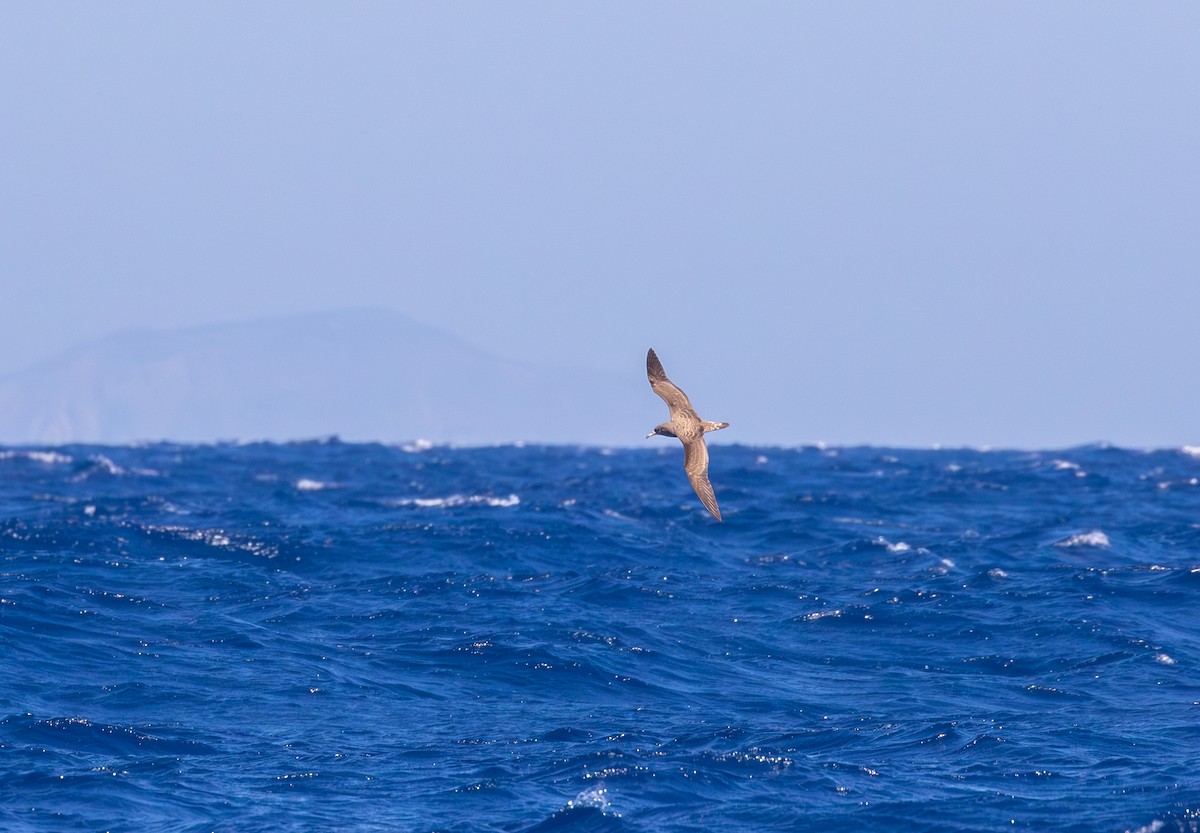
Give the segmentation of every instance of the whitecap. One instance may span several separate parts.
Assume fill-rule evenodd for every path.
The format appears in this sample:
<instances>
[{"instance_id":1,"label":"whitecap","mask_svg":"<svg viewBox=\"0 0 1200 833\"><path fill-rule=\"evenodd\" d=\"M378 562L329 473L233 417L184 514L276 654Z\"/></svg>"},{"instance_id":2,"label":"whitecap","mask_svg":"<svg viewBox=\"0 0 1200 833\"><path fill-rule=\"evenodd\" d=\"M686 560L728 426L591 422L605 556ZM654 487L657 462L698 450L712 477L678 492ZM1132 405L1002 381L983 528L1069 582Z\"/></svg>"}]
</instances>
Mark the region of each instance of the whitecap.
<instances>
[{"instance_id":1,"label":"whitecap","mask_svg":"<svg viewBox=\"0 0 1200 833\"><path fill-rule=\"evenodd\" d=\"M308 478L301 478L294 483L296 489L302 491L317 491L329 488L336 488L336 484L324 482Z\"/></svg>"},{"instance_id":2,"label":"whitecap","mask_svg":"<svg viewBox=\"0 0 1200 833\"><path fill-rule=\"evenodd\" d=\"M485 505L491 507L512 507L520 504L519 495L511 494L506 497L496 497L484 495L468 495L454 494L446 497L428 498L405 498L388 501L389 505L402 506L413 506L421 508L449 508L467 505Z\"/></svg>"},{"instance_id":3,"label":"whitecap","mask_svg":"<svg viewBox=\"0 0 1200 833\"><path fill-rule=\"evenodd\" d=\"M581 791L574 799L567 801L566 809L587 808L597 809L606 814L610 811L611 803L608 797L608 790L601 783Z\"/></svg>"},{"instance_id":4,"label":"whitecap","mask_svg":"<svg viewBox=\"0 0 1200 833\"><path fill-rule=\"evenodd\" d=\"M400 446L401 450L408 453L418 453L428 451L435 447L434 442L427 439L419 438L410 443L405 443Z\"/></svg>"},{"instance_id":5,"label":"whitecap","mask_svg":"<svg viewBox=\"0 0 1200 833\"><path fill-rule=\"evenodd\" d=\"M1071 536L1056 543L1055 546L1064 547L1072 547L1087 546L1108 548L1111 544L1110 540L1106 534L1099 530L1093 530L1085 533L1079 533Z\"/></svg>"},{"instance_id":6,"label":"whitecap","mask_svg":"<svg viewBox=\"0 0 1200 833\"><path fill-rule=\"evenodd\" d=\"M49 451L25 450L5 450L0 452L0 460L23 459L48 464L70 464L74 459L68 455L61 454L57 452Z\"/></svg>"},{"instance_id":7,"label":"whitecap","mask_svg":"<svg viewBox=\"0 0 1200 833\"><path fill-rule=\"evenodd\" d=\"M874 542L879 545L885 546L889 553L901 553L910 551L913 547L904 541L894 543L881 536L876 538Z\"/></svg>"},{"instance_id":8,"label":"whitecap","mask_svg":"<svg viewBox=\"0 0 1200 833\"><path fill-rule=\"evenodd\" d=\"M844 612L840 609L827 610L812 612L804 615L802 619L809 622L816 621L826 618L840 618Z\"/></svg>"},{"instance_id":9,"label":"whitecap","mask_svg":"<svg viewBox=\"0 0 1200 833\"><path fill-rule=\"evenodd\" d=\"M124 470L109 458L103 455L94 455L90 458L94 465L99 469L113 475L119 475L124 474Z\"/></svg>"},{"instance_id":10,"label":"whitecap","mask_svg":"<svg viewBox=\"0 0 1200 833\"><path fill-rule=\"evenodd\" d=\"M77 473L71 478L72 482L81 482L88 479L93 475L99 473L105 473L115 476L125 475L125 470L109 458L103 455L89 455L90 466L86 469Z\"/></svg>"},{"instance_id":11,"label":"whitecap","mask_svg":"<svg viewBox=\"0 0 1200 833\"><path fill-rule=\"evenodd\" d=\"M1193 457L1200 458L1200 446L1192 446L1186 445L1181 448L1182 453Z\"/></svg>"},{"instance_id":12,"label":"whitecap","mask_svg":"<svg viewBox=\"0 0 1200 833\"><path fill-rule=\"evenodd\" d=\"M1088 476L1086 471L1078 464L1067 460L1060 459L1056 459L1049 462L1054 471L1068 471L1073 472L1075 477L1080 478L1084 478Z\"/></svg>"}]
</instances>

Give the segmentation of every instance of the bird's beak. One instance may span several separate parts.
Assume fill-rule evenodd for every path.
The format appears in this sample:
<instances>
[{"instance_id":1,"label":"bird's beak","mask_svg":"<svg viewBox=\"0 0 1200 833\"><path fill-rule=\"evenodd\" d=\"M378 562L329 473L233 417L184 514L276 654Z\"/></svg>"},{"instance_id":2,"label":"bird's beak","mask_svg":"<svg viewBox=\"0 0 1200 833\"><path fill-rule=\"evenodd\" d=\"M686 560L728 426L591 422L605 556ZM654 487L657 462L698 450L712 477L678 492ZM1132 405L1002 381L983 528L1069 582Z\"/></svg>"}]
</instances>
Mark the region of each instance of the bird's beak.
<instances>
[{"instance_id":1,"label":"bird's beak","mask_svg":"<svg viewBox=\"0 0 1200 833\"><path fill-rule=\"evenodd\" d=\"M653 431L646 435L646 438L650 438L654 436L655 434Z\"/></svg>"}]
</instances>

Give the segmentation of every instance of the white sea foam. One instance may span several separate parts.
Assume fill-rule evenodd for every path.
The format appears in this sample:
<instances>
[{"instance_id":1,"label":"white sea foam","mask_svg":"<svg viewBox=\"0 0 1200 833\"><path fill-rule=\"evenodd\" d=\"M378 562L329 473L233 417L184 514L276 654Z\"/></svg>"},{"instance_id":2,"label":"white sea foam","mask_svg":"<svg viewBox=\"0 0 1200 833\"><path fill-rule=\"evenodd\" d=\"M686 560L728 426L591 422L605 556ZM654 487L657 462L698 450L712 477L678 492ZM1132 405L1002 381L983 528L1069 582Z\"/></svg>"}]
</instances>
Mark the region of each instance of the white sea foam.
<instances>
[{"instance_id":1,"label":"white sea foam","mask_svg":"<svg viewBox=\"0 0 1200 833\"><path fill-rule=\"evenodd\" d=\"M332 488L337 488L337 484L325 482L307 478L301 478L295 482L295 489L302 491L317 491Z\"/></svg>"},{"instance_id":2,"label":"white sea foam","mask_svg":"<svg viewBox=\"0 0 1200 833\"><path fill-rule=\"evenodd\" d=\"M894 543L881 536L875 539L875 543L879 545L885 546L888 551L892 553L899 553L911 551L911 545L903 541Z\"/></svg>"},{"instance_id":3,"label":"white sea foam","mask_svg":"<svg viewBox=\"0 0 1200 833\"><path fill-rule=\"evenodd\" d=\"M1085 533L1078 533L1056 543L1056 546L1063 547L1078 547L1082 546L1101 547L1106 548L1110 546L1110 540L1106 534L1099 530L1093 530Z\"/></svg>"},{"instance_id":4,"label":"white sea foam","mask_svg":"<svg viewBox=\"0 0 1200 833\"><path fill-rule=\"evenodd\" d=\"M401 450L410 453L418 453L428 451L434 448L435 444L431 440L420 438L412 442L404 444L400 446Z\"/></svg>"},{"instance_id":5,"label":"white sea foam","mask_svg":"<svg viewBox=\"0 0 1200 833\"><path fill-rule=\"evenodd\" d=\"M57 452L49 451L23 450L6 450L0 452L0 460L23 459L48 464L70 464L74 459L68 455L61 454Z\"/></svg>"},{"instance_id":6,"label":"white sea foam","mask_svg":"<svg viewBox=\"0 0 1200 833\"><path fill-rule=\"evenodd\" d=\"M455 494L446 497L430 498L404 498L388 501L389 505L402 506L413 506L421 508L449 508L470 505L483 505L491 507L510 507L519 505L520 499L518 495L512 493L506 497L497 497L482 495L467 495Z\"/></svg>"},{"instance_id":7,"label":"white sea foam","mask_svg":"<svg viewBox=\"0 0 1200 833\"><path fill-rule=\"evenodd\" d=\"M1066 460L1060 459L1056 459L1049 462L1055 471L1068 471L1073 472L1075 477L1080 478L1084 478L1088 476L1079 464Z\"/></svg>"},{"instance_id":8,"label":"white sea foam","mask_svg":"<svg viewBox=\"0 0 1200 833\"><path fill-rule=\"evenodd\" d=\"M804 621L818 621L825 618L840 618L844 612L840 609L832 609L808 613L802 617Z\"/></svg>"},{"instance_id":9,"label":"white sea foam","mask_svg":"<svg viewBox=\"0 0 1200 833\"><path fill-rule=\"evenodd\" d=\"M87 480L92 476L98 473L104 473L115 476L125 475L125 470L108 457L99 454L88 456L91 466L71 477L72 482L81 482Z\"/></svg>"},{"instance_id":10,"label":"white sea foam","mask_svg":"<svg viewBox=\"0 0 1200 833\"><path fill-rule=\"evenodd\" d=\"M608 815L611 808L611 804L608 798L608 790L601 783L581 791L574 799L567 801L566 809L583 808L595 808Z\"/></svg>"},{"instance_id":11,"label":"white sea foam","mask_svg":"<svg viewBox=\"0 0 1200 833\"><path fill-rule=\"evenodd\" d=\"M1200 458L1200 446L1190 446L1186 445L1182 447L1181 451L1185 454L1193 457Z\"/></svg>"},{"instance_id":12,"label":"white sea foam","mask_svg":"<svg viewBox=\"0 0 1200 833\"><path fill-rule=\"evenodd\" d=\"M90 458L97 468L113 475L120 475L125 472L122 468L109 458L103 455L95 455Z\"/></svg>"}]
</instances>

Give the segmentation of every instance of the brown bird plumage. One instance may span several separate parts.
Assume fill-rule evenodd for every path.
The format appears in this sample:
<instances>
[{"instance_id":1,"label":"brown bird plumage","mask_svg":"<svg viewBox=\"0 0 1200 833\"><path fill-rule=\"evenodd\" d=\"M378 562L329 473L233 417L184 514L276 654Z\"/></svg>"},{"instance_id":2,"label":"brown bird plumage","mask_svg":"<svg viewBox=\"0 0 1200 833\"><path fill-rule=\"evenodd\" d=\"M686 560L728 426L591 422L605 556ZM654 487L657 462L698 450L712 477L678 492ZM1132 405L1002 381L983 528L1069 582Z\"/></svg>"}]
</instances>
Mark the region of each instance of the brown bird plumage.
<instances>
[{"instance_id":1,"label":"brown bird plumage","mask_svg":"<svg viewBox=\"0 0 1200 833\"><path fill-rule=\"evenodd\" d=\"M683 444L685 452L685 471L696 493L703 504L719 522L723 520L708 475L709 456L704 436L705 432L728 427L729 423L708 421L700 419L686 394L667 378L661 362L651 348L647 355L647 375L653 391L667 403L671 417L670 421L656 426L647 437L658 435L677 437Z\"/></svg>"}]
</instances>

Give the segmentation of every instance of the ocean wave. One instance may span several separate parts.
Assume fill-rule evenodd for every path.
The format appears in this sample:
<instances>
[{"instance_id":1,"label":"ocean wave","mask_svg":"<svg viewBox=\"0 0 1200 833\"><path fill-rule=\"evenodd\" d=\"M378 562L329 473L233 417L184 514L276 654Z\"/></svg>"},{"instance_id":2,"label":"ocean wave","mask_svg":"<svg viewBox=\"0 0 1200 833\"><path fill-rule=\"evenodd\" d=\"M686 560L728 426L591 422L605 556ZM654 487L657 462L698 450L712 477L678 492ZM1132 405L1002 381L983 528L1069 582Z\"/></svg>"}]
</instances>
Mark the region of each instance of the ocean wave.
<instances>
[{"instance_id":1,"label":"ocean wave","mask_svg":"<svg viewBox=\"0 0 1200 833\"><path fill-rule=\"evenodd\" d=\"M910 551L912 549L911 545L903 541L897 542L892 542L881 536L875 538L875 543L886 548L889 553L902 553Z\"/></svg>"},{"instance_id":2,"label":"ocean wave","mask_svg":"<svg viewBox=\"0 0 1200 833\"><path fill-rule=\"evenodd\" d=\"M11 705L0 726L0 828L18 830L321 830L644 831L841 829L971 831L1156 828L1197 833L1182 808L1200 806L1195 745L1185 730L1200 660L1200 625L1193 613L1200 575L1195 459L1174 449L1150 452L1091 447L1045 452L839 448L822 451L721 446L709 469L727 522L706 516L682 470L680 450L557 447L442 448L419 455L389 444L314 443L37 449L70 462L0 448L0 642L6 654L0 701Z\"/></svg>"},{"instance_id":3,"label":"ocean wave","mask_svg":"<svg viewBox=\"0 0 1200 833\"><path fill-rule=\"evenodd\" d=\"M598 784L587 787L548 818L526 829L525 833L556 833L560 831L575 833L615 833L626 829L621 823L621 814L613 812L607 788Z\"/></svg>"},{"instance_id":4,"label":"ocean wave","mask_svg":"<svg viewBox=\"0 0 1200 833\"><path fill-rule=\"evenodd\" d=\"M521 504L520 497L514 493L502 498L488 495L475 495L453 494L445 497L423 498L398 498L385 500L386 505L423 508L453 508L465 506L512 507Z\"/></svg>"},{"instance_id":5,"label":"ocean wave","mask_svg":"<svg viewBox=\"0 0 1200 833\"><path fill-rule=\"evenodd\" d=\"M70 464L74 460L73 456L54 451L22 450L0 450L0 461L7 460L27 460L52 465Z\"/></svg>"},{"instance_id":6,"label":"ocean wave","mask_svg":"<svg viewBox=\"0 0 1200 833\"><path fill-rule=\"evenodd\" d=\"M1098 530L1094 530L1086 532L1075 534L1056 543L1056 546L1067 548L1076 547L1090 547L1107 548L1111 546L1110 538L1102 531Z\"/></svg>"},{"instance_id":7,"label":"ocean wave","mask_svg":"<svg viewBox=\"0 0 1200 833\"><path fill-rule=\"evenodd\" d=\"M206 744L197 741L172 739L138 730L132 727L93 721L79 716L37 719L31 713L0 720L0 728L18 738L24 743L43 744L54 748L80 752L131 755L151 753L158 754L211 754L214 750Z\"/></svg>"},{"instance_id":8,"label":"ocean wave","mask_svg":"<svg viewBox=\"0 0 1200 833\"><path fill-rule=\"evenodd\" d=\"M246 534L233 532L223 528L196 528L175 524L132 524L139 531L154 540L159 541L201 544L204 547L222 551L244 553L263 558L275 558L279 553L278 545Z\"/></svg>"},{"instance_id":9,"label":"ocean wave","mask_svg":"<svg viewBox=\"0 0 1200 833\"><path fill-rule=\"evenodd\" d=\"M295 481L294 486L298 491L319 491L334 488L338 488L338 484L307 478L301 478Z\"/></svg>"}]
</instances>

